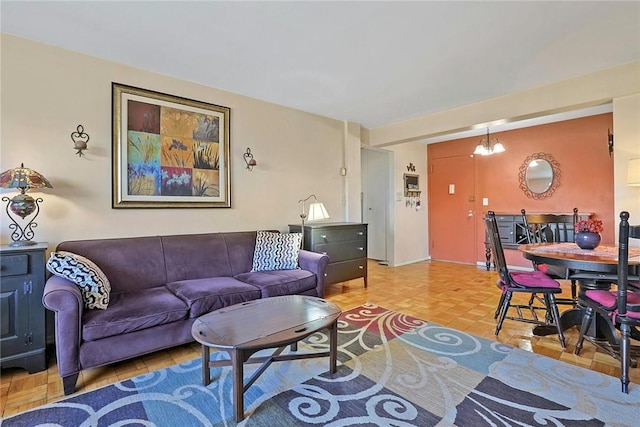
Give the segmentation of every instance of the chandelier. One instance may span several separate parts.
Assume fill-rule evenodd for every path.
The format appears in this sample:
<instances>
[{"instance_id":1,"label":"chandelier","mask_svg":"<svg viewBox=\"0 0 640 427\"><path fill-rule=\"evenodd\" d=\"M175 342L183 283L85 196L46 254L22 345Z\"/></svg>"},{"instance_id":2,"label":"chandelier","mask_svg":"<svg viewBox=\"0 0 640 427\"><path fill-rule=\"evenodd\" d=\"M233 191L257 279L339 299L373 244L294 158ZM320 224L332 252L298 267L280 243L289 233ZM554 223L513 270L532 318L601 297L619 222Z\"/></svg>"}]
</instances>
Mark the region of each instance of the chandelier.
<instances>
[{"instance_id":1,"label":"chandelier","mask_svg":"<svg viewBox=\"0 0 640 427\"><path fill-rule=\"evenodd\" d=\"M476 147L473 153L475 155L481 155L485 156L503 152L506 151L503 145L499 142L497 138L490 138L489 129L488 127L487 130L486 138L483 138Z\"/></svg>"}]
</instances>

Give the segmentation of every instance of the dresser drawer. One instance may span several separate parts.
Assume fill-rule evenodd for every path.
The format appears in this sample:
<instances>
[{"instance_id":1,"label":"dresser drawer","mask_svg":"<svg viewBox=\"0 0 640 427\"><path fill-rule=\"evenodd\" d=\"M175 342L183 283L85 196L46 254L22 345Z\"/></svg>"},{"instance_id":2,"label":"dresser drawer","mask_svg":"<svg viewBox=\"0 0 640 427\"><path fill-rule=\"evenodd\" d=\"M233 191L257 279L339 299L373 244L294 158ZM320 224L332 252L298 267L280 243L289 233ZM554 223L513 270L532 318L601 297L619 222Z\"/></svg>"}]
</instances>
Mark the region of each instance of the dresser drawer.
<instances>
[{"instance_id":1,"label":"dresser drawer","mask_svg":"<svg viewBox=\"0 0 640 427\"><path fill-rule=\"evenodd\" d=\"M363 278L365 288L367 284L367 224L347 222L343 223L328 223L304 224L304 249L325 254L330 258L325 270L325 284L331 284L359 278ZM290 224L289 232L300 232L302 228L300 225Z\"/></svg>"},{"instance_id":2,"label":"dresser drawer","mask_svg":"<svg viewBox=\"0 0 640 427\"><path fill-rule=\"evenodd\" d=\"M20 255L12 255L4 256L0 257L0 276L3 277L7 276L24 275L29 273L29 269L28 254L22 254Z\"/></svg>"},{"instance_id":3,"label":"dresser drawer","mask_svg":"<svg viewBox=\"0 0 640 427\"><path fill-rule=\"evenodd\" d=\"M313 230L312 233L312 240L316 243L331 243L362 239L366 241L366 235L367 231L366 224L362 226L358 226L329 228Z\"/></svg>"},{"instance_id":4,"label":"dresser drawer","mask_svg":"<svg viewBox=\"0 0 640 427\"><path fill-rule=\"evenodd\" d=\"M325 270L325 284L331 284L359 278L367 276L367 259L365 258L353 260L338 262L328 264Z\"/></svg>"},{"instance_id":5,"label":"dresser drawer","mask_svg":"<svg viewBox=\"0 0 640 427\"><path fill-rule=\"evenodd\" d=\"M331 263L335 262L361 258L366 258L367 253L366 240L359 240L355 241L350 241L338 243L333 243L319 244L315 245L313 251L328 255Z\"/></svg>"}]
</instances>

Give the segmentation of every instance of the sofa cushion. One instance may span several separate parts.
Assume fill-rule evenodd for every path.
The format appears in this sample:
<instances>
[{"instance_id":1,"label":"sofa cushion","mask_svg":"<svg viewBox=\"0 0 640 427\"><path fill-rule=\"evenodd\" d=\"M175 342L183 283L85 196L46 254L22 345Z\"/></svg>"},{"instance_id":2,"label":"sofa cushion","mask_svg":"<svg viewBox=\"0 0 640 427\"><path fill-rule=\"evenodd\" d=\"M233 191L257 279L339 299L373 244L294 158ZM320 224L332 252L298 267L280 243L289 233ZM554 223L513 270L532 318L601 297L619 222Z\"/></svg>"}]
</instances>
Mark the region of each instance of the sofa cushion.
<instances>
[{"instance_id":1,"label":"sofa cushion","mask_svg":"<svg viewBox=\"0 0 640 427\"><path fill-rule=\"evenodd\" d=\"M105 274L109 278L112 293L121 292L130 292L163 286L168 282L161 239L157 237L133 237L129 238L119 238L71 241L61 242L57 247L57 251L67 251L79 254L92 260Z\"/></svg>"},{"instance_id":2,"label":"sofa cushion","mask_svg":"<svg viewBox=\"0 0 640 427\"><path fill-rule=\"evenodd\" d=\"M178 298L165 287L157 287L134 292L112 294L108 310L89 310L84 312L82 323L82 337L86 342L145 329L187 318L188 308L185 303Z\"/></svg>"},{"instance_id":3,"label":"sofa cushion","mask_svg":"<svg viewBox=\"0 0 640 427\"><path fill-rule=\"evenodd\" d=\"M233 232L221 233L225 240L231 267L231 273L226 276L232 277L238 274L251 271L254 256L257 233L255 230L251 232Z\"/></svg>"},{"instance_id":4,"label":"sofa cushion","mask_svg":"<svg viewBox=\"0 0 640 427\"><path fill-rule=\"evenodd\" d=\"M57 252L52 252L46 266L51 273L73 282L80 288L85 308L90 309L105 309L108 307L111 288L110 283L107 277L97 265L87 258L77 254L65 251L59 251Z\"/></svg>"},{"instance_id":5,"label":"sofa cushion","mask_svg":"<svg viewBox=\"0 0 640 427\"><path fill-rule=\"evenodd\" d=\"M185 235L162 236L161 238L166 268L167 283L184 280L199 279L213 277L232 277L231 264L224 236L220 233Z\"/></svg>"},{"instance_id":6,"label":"sofa cushion","mask_svg":"<svg viewBox=\"0 0 640 427\"><path fill-rule=\"evenodd\" d=\"M285 295L298 294L316 288L316 275L309 271L300 269L294 270L281 270L243 273L235 276L236 279L250 284L260 289L262 298Z\"/></svg>"},{"instance_id":7,"label":"sofa cushion","mask_svg":"<svg viewBox=\"0 0 640 427\"><path fill-rule=\"evenodd\" d=\"M236 304L261 298L261 290L253 286L230 277L215 277L211 278L178 281L167 284L167 288L185 303L189 308L189 317L194 318L218 309Z\"/></svg>"},{"instance_id":8,"label":"sofa cushion","mask_svg":"<svg viewBox=\"0 0 640 427\"><path fill-rule=\"evenodd\" d=\"M298 254L301 244L301 233L275 233L262 231L258 231L257 234L253 262L252 271L290 270L298 268Z\"/></svg>"}]
</instances>

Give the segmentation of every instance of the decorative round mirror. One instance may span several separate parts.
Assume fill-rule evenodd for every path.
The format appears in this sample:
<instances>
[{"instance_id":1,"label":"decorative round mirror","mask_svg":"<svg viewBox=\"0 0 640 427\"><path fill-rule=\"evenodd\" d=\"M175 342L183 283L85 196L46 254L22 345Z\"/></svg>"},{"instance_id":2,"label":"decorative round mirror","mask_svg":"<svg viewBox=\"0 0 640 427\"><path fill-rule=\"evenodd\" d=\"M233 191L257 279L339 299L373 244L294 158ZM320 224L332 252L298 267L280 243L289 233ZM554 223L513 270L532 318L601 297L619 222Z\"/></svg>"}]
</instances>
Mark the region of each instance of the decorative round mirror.
<instances>
[{"instance_id":1,"label":"decorative round mirror","mask_svg":"<svg viewBox=\"0 0 640 427\"><path fill-rule=\"evenodd\" d=\"M536 153L526 158L519 171L520 189L529 197L535 199L543 199L551 196L559 186L560 182L560 165L550 154L542 153Z\"/></svg>"}]
</instances>

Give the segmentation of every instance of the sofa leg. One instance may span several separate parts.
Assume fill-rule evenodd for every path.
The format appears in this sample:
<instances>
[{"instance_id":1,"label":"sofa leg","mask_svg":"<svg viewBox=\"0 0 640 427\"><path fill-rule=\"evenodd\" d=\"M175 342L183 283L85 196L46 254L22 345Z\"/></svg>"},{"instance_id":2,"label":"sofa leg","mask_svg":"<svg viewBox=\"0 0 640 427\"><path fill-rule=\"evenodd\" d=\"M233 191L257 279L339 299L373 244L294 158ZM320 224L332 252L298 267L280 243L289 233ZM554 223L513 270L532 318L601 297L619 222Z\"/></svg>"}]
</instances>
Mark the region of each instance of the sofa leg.
<instances>
[{"instance_id":1,"label":"sofa leg","mask_svg":"<svg viewBox=\"0 0 640 427\"><path fill-rule=\"evenodd\" d=\"M69 395L74 393L76 384L79 374L80 373L76 373L69 376L64 377L62 378L63 382L64 393L65 395Z\"/></svg>"}]
</instances>

